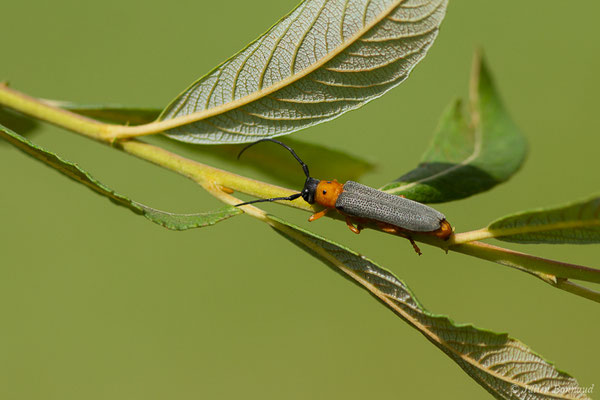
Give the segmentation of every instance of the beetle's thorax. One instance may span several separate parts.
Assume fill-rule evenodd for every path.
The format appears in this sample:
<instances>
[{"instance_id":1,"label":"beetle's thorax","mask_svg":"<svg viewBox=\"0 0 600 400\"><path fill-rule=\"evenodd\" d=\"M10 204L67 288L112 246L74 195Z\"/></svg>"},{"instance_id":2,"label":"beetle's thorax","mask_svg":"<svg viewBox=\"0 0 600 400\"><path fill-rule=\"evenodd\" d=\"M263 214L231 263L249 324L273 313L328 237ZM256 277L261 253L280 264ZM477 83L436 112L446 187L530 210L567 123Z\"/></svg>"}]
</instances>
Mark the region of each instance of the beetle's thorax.
<instances>
[{"instance_id":1,"label":"beetle's thorax","mask_svg":"<svg viewBox=\"0 0 600 400\"><path fill-rule=\"evenodd\" d=\"M320 181L316 189L315 200L317 203L327 208L335 208L336 202L339 196L343 190L343 185L336 180L330 181Z\"/></svg>"}]
</instances>

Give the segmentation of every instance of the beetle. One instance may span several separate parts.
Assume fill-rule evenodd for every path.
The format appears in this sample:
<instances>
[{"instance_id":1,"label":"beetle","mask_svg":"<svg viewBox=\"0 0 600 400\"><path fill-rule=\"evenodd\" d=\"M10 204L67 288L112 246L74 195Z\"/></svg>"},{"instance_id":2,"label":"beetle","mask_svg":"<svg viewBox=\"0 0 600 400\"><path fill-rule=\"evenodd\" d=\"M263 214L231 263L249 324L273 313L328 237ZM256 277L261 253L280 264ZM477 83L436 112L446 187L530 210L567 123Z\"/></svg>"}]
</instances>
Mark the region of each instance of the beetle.
<instances>
[{"instance_id":1,"label":"beetle","mask_svg":"<svg viewBox=\"0 0 600 400\"><path fill-rule=\"evenodd\" d=\"M319 180L310 176L309 169L292 148L275 139L267 138L250 144L240 151L238 158L249 148L259 143L267 141L275 143L287 149L300 164L307 178L301 192L290 196L255 200L235 205L237 207L262 202L269 202L283 200L294 200L301 197L308 203L322 205L324 209L314 214L309 219L310 223L322 217L332 209L345 216L347 225L352 232L359 234L366 224L374 224L384 232L395 234L406 238L410 241L417 254L421 255L420 250L412 238L410 234L425 234L434 236L446 241L454 231L443 214L428 206L401 196L394 195L375 189L353 181L348 181L343 184L335 180Z\"/></svg>"}]
</instances>

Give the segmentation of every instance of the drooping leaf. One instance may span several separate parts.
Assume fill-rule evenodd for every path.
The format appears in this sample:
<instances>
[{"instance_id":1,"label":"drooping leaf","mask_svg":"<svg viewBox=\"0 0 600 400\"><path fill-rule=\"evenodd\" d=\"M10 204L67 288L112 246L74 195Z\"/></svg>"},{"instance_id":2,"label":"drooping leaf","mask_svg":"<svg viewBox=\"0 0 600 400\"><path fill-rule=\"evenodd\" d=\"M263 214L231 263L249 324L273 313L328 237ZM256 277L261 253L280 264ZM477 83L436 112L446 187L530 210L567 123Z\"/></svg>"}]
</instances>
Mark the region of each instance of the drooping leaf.
<instances>
[{"instance_id":1,"label":"drooping leaf","mask_svg":"<svg viewBox=\"0 0 600 400\"><path fill-rule=\"evenodd\" d=\"M270 216L274 223L274 228L285 237L367 291L411 326L420 332L454 361L481 386L498 399L584 399L588 398L573 377L555 368L553 364L543 359L521 342L504 334L500 334L484 330L468 325L460 325L443 316L430 313L420 304L410 289L394 275L373 262L349 249L290 224L278 218Z\"/></svg>"},{"instance_id":2,"label":"drooping leaf","mask_svg":"<svg viewBox=\"0 0 600 400\"><path fill-rule=\"evenodd\" d=\"M156 210L131 200L107 187L77 165L36 145L14 132L0 125L0 138L4 139L25 153L77 182L86 186L95 192L108 198L114 203L125 207L138 214L142 215L151 221L172 230L182 230L208 226L243 212L236 207L227 207L213 212L198 214L174 214Z\"/></svg>"},{"instance_id":3,"label":"drooping leaf","mask_svg":"<svg viewBox=\"0 0 600 400\"><path fill-rule=\"evenodd\" d=\"M534 210L516 214L499 219L488 226L487 230L490 236L502 241L531 244L540 243L563 244L581 244L600 243L600 196L595 196L589 199L554 208Z\"/></svg>"},{"instance_id":4,"label":"drooping leaf","mask_svg":"<svg viewBox=\"0 0 600 400\"><path fill-rule=\"evenodd\" d=\"M166 132L171 138L187 142L213 144L252 142L260 138L282 135L335 118L380 96L406 79L413 68L425 55L435 38L447 8L447 0L306 0L254 42L193 84L174 100L162 113L161 119L180 119L182 124Z\"/></svg>"},{"instance_id":5,"label":"drooping leaf","mask_svg":"<svg viewBox=\"0 0 600 400\"><path fill-rule=\"evenodd\" d=\"M154 209L134 201L133 203L142 210L144 216L149 220L170 230L181 231L196 228L211 226L215 224L231 217L242 213L242 211L235 207L226 207L213 211L204 213L184 214L177 214Z\"/></svg>"},{"instance_id":6,"label":"drooping leaf","mask_svg":"<svg viewBox=\"0 0 600 400\"><path fill-rule=\"evenodd\" d=\"M210 154L229 161L234 161L240 165L250 166L289 185L296 186L302 183L301 170L288 153L271 146L262 146L254 148L251 152L247 152L241 160L235 160L238 154L245 145L199 146L179 141L165 140L160 135L146 138L150 141L159 141L164 146L174 146L181 150L197 155L203 155ZM372 163L361 158L316 144L302 142L288 137L285 142L293 148L310 163L311 170L318 176L335 177L341 181L358 180L361 176L375 168ZM114 123L121 123L142 124L151 122L160 114L160 110L116 105L82 105L73 103L57 101L48 101L52 104L76 113Z\"/></svg>"},{"instance_id":7,"label":"drooping leaf","mask_svg":"<svg viewBox=\"0 0 600 400\"><path fill-rule=\"evenodd\" d=\"M381 188L386 192L405 196L414 200L427 203L436 203L462 199L487 190L507 180L518 171L526 158L527 150L526 139L511 119L502 103L487 66L482 57L478 54L475 59L471 82L471 103L470 118L466 116L459 101L451 105L442 118L433 141L423 157L419 167Z\"/></svg>"}]
</instances>

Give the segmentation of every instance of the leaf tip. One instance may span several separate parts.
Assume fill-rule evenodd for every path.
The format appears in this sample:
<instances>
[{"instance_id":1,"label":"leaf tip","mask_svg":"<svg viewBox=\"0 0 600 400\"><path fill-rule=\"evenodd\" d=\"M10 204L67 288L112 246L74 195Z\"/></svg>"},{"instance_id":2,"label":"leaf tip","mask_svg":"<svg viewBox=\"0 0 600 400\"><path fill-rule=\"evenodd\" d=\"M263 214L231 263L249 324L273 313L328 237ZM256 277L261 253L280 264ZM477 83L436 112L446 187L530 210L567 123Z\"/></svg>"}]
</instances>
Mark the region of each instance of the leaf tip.
<instances>
[{"instance_id":1,"label":"leaf tip","mask_svg":"<svg viewBox=\"0 0 600 400\"><path fill-rule=\"evenodd\" d=\"M484 51L482 47L477 47L474 52L470 82L470 98L473 109L477 109L482 93L486 91L495 91L492 77L487 60L486 59Z\"/></svg>"}]
</instances>

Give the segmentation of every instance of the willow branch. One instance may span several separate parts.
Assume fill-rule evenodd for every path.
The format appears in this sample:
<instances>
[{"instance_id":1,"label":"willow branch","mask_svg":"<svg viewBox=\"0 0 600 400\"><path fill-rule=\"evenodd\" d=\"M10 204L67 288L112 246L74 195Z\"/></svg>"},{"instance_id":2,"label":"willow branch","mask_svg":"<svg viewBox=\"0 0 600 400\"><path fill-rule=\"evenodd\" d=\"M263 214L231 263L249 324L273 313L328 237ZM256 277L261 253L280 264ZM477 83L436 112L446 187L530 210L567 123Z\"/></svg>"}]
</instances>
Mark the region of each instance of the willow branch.
<instances>
[{"instance_id":1,"label":"willow branch","mask_svg":"<svg viewBox=\"0 0 600 400\"><path fill-rule=\"evenodd\" d=\"M187 177L200 185L211 194L227 204L236 204L240 200L226 193L232 190L260 198L280 197L292 195L296 191L258 181L185 158L156 146L136 140L113 141L112 129L114 125L106 124L62 109L9 88L0 84L0 104L36 118L85 136ZM448 242L425 235L415 235L415 240L449 251L453 251L483 259L507 266L518 268L534 275L557 288L600 302L600 293L571 283L568 279L576 279L591 282L600 283L600 270L546 259L478 242L461 242L467 238L464 234L455 234ZM275 223L261 210L255 207L247 206L243 208L247 213L272 225ZM319 210L300 199L293 201L286 201L281 204L313 212Z\"/></svg>"}]
</instances>

